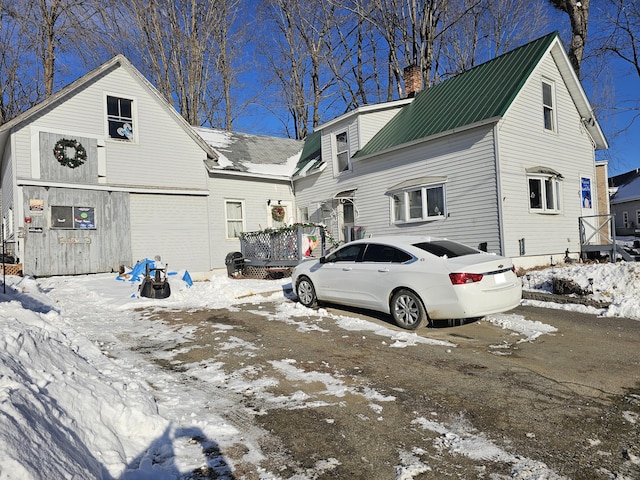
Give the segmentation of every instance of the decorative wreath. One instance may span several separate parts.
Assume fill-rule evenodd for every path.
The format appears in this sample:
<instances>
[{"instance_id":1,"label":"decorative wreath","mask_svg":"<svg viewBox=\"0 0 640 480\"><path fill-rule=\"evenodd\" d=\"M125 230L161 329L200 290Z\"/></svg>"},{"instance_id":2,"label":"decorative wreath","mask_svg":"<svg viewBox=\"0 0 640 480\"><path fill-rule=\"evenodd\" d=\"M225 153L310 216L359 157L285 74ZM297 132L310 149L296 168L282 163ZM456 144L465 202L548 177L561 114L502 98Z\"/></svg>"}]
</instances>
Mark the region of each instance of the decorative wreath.
<instances>
[{"instance_id":1,"label":"decorative wreath","mask_svg":"<svg viewBox=\"0 0 640 480\"><path fill-rule=\"evenodd\" d=\"M74 139L73 140L62 138L56 142L53 151L55 157L61 165L70 167L71 168L75 168L83 164L87 158L87 154L86 150L81 143ZM71 159L67 154L67 148L72 148L75 150L75 154Z\"/></svg>"},{"instance_id":2,"label":"decorative wreath","mask_svg":"<svg viewBox=\"0 0 640 480\"><path fill-rule=\"evenodd\" d=\"M281 222L284 220L285 216L285 208L281 206L273 206L271 212L273 220L278 221L276 222Z\"/></svg>"}]
</instances>

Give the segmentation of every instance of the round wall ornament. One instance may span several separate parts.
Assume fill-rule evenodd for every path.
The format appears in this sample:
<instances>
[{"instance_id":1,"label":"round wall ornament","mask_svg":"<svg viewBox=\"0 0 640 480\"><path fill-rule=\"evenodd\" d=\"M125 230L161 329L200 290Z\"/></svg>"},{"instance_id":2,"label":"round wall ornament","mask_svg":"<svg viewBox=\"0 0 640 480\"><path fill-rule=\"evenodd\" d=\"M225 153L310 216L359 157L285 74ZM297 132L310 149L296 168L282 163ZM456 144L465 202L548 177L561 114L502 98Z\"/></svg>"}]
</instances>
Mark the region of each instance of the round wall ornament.
<instances>
[{"instance_id":1,"label":"round wall ornament","mask_svg":"<svg viewBox=\"0 0 640 480\"><path fill-rule=\"evenodd\" d=\"M282 206L273 206L271 212L273 220L278 221L276 222L281 222L284 220L285 216L285 208Z\"/></svg>"},{"instance_id":2,"label":"round wall ornament","mask_svg":"<svg viewBox=\"0 0 640 480\"><path fill-rule=\"evenodd\" d=\"M75 168L83 164L87 158L87 154L86 150L81 143L74 139L73 140L62 138L56 142L53 151L55 157L61 165L70 167L71 168ZM69 149L74 149L75 153L70 157L67 153Z\"/></svg>"}]
</instances>

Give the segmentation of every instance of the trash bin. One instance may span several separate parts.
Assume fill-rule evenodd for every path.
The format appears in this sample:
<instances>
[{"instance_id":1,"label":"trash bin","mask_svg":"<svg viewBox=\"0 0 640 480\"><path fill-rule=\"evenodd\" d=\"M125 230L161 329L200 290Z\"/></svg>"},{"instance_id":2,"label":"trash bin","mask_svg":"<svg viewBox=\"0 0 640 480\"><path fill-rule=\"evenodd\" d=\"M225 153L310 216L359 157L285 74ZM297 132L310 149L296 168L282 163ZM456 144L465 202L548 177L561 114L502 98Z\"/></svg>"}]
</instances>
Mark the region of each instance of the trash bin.
<instances>
[{"instance_id":1,"label":"trash bin","mask_svg":"<svg viewBox=\"0 0 640 480\"><path fill-rule=\"evenodd\" d=\"M241 252L231 252L226 255L225 262L228 272L228 276L233 277L237 276L237 274L241 273L244 267L244 259Z\"/></svg>"}]
</instances>

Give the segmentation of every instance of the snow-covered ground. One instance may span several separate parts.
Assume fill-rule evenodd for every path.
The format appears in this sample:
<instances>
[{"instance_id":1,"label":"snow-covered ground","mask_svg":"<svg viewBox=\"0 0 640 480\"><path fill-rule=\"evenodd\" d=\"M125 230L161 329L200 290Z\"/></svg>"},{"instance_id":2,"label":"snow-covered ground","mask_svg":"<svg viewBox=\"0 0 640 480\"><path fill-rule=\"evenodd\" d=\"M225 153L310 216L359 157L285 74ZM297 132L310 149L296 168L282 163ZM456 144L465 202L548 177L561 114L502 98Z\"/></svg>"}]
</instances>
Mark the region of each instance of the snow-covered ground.
<instances>
[{"instance_id":1,"label":"snow-covered ground","mask_svg":"<svg viewBox=\"0 0 640 480\"><path fill-rule=\"evenodd\" d=\"M214 442L221 448L240 443L247 447L242 461L258 465L263 455L251 431L240 431L227 423L219 413L224 411L229 399L214 397L188 385L178 385L169 373L146 361L135 351L136 340L148 335L171 342L192 333L188 331L174 331L158 322L147 321L139 312L140 307L155 306L178 310L210 308L238 309L239 305L275 301L279 306L273 318L284 321L297 316L297 322L304 322L303 307L283 294L290 279L270 281L228 279L226 274L213 274L209 281L187 285L179 274L171 277L172 296L161 301L137 297L138 284L109 274L35 279L9 276L0 287L0 479L99 479L148 480L176 479L206 464L201 442ZM605 311L577 305L555 306L559 308L579 309L606 316L624 316L640 320L640 264L622 263L562 266L531 272L523 278L524 289L550 291L552 276L568 277L585 289L593 290L593 297L612 303ZM517 462L511 456L466 425L442 425L426 419L415 419L423 428L442 433L442 444L433 448L446 448L470 456L479 450L492 452L484 458ZM377 335L388 335L390 347L412 348L417 341L428 342L428 336L402 332L346 316L335 316L323 310L313 312L347 330L375 330ZM510 314L490 316L483 320L514 331L529 340L553 331L553 327ZM561 478L553 472L520 458L513 469L518 479ZM409 480L427 467L406 456L397 468L397 479ZM315 471L295 479L315 478L315 473L332 468L330 459ZM261 479L279 479L277 472L262 472ZM220 474L230 466L219 464ZM320 381L331 384L324 376Z\"/></svg>"}]
</instances>

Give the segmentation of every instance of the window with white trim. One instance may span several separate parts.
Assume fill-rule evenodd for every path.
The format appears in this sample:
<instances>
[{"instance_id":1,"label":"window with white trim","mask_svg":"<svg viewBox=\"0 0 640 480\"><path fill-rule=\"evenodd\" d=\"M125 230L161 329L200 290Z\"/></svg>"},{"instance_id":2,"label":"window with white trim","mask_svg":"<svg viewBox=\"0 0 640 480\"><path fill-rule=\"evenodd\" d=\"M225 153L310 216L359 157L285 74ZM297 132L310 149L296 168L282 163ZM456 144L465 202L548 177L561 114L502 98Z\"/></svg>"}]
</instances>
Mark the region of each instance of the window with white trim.
<instances>
[{"instance_id":1,"label":"window with white trim","mask_svg":"<svg viewBox=\"0 0 640 480\"><path fill-rule=\"evenodd\" d=\"M347 131L344 131L335 135L335 142L336 160L335 158L336 172L339 173L351 170L351 167L349 155L349 140Z\"/></svg>"},{"instance_id":2,"label":"window with white trim","mask_svg":"<svg viewBox=\"0 0 640 480\"><path fill-rule=\"evenodd\" d=\"M444 184L430 185L423 185L400 191L390 192L392 205L392 223L405 223L421 221L434 220L445 217L445 193Z\"/></svg>"},{"instance_id":3,"label":"window with white trim","mask_svg":"<svg viewBox=\"0 0 640 480\"><path fill-rule=\"evenodd\" d=\"M636 210L636 219L635 228L640 228L640 210Z\"/></svg>"},{"instance_id":4,"label":"window with white trim","mask_svg":"<svg viewBox=\"0 0 640 480\"><path fill-rule=\"evenodd\" d=\"M629 216L627 211L624 211L623 213L622 220L623 228L629 228Z\"/></svg>"},{"instance_id":5,"label":"window with white trim","mask_svg":"<svg viewBox=\"0 0 640 480\"><path fill-rule=\"evenodd\" d=\"M543 80L542 83L543 116L545 130L556 132L556 120L555 97L555 87L553 83L549 81Z\"/></svg>"},{"instance_id":6,"label":"window with white trim","mask_svg":"<svg viewBox=\"0 0 640 480\"><path fill-rule=\"evenodd\" d=\"M226 234L227 239L239 238L240 234L244 231L244 202L240 200L225 200L225 212Z\"/></svg>"},{"instance_id":7,"label":"window with white trim","mask_svg":"<svg viewBox=\"0 0 640 480\"><path fill-rule=\"evenodd\" d=\"M530 208L531 212L544 213L559 213L561 210L561 177L554 175L541 175L528 175L528 181Z\"/></svg>"},{"instance_id":8,"label":"window with white trim","mask_svg":"<svg viewBox=\"0 0 640 480\"><path fill-rule=\"evenodd\" d=\"M133 141L134 135L133 100L109 95L106 96L108 132L110 138L113 139L128 141Z\"/></svg>"}]
</instances>

